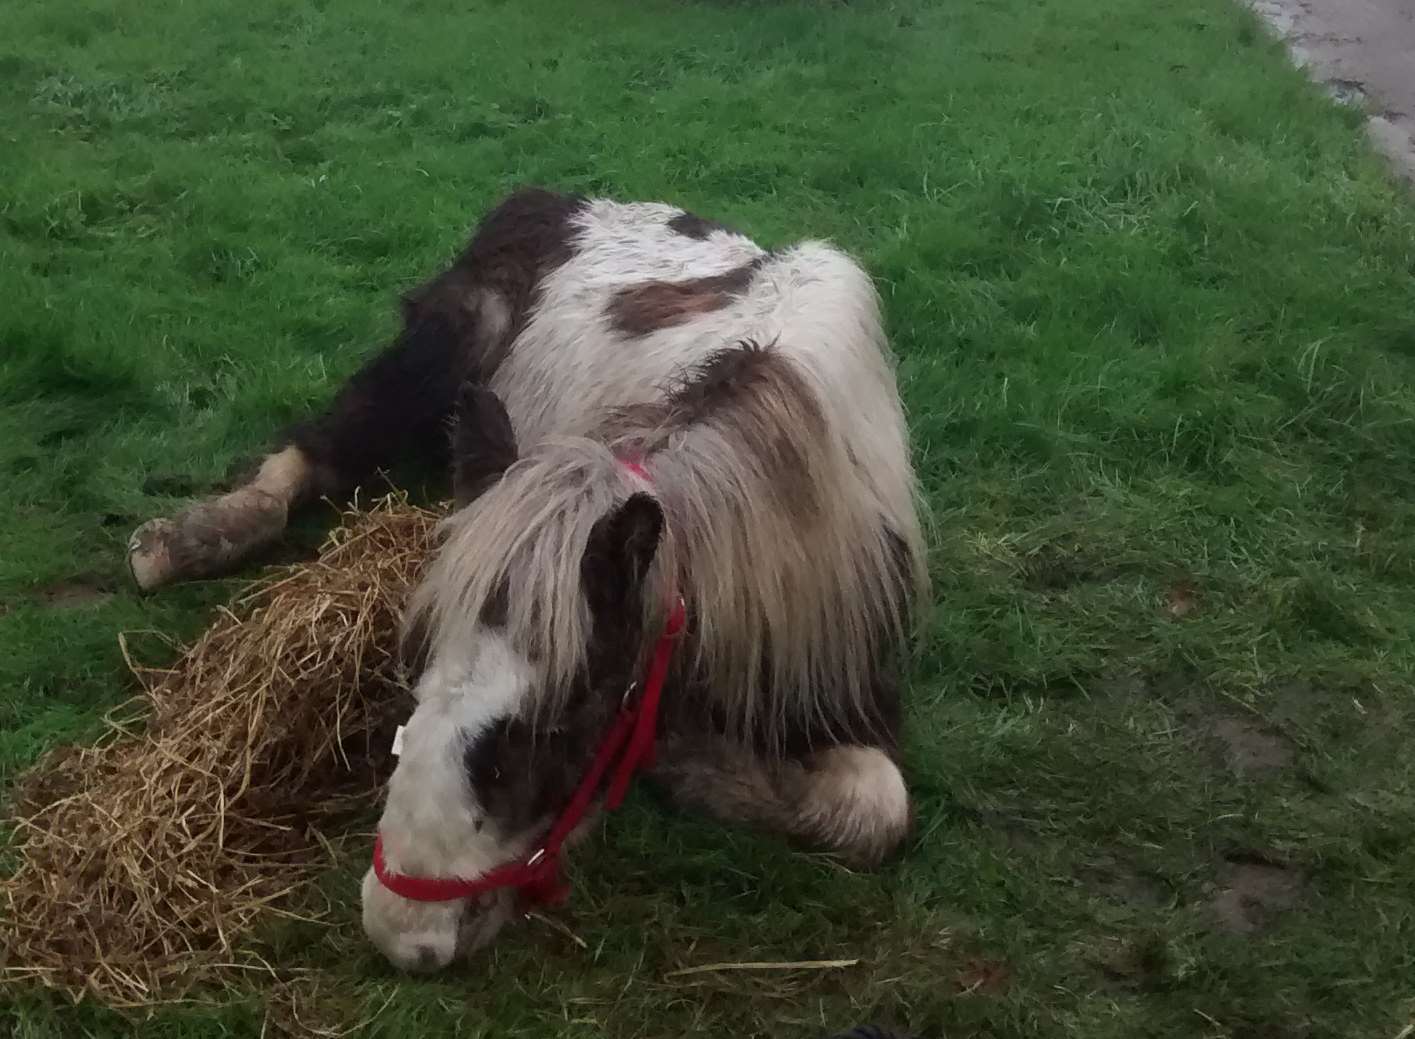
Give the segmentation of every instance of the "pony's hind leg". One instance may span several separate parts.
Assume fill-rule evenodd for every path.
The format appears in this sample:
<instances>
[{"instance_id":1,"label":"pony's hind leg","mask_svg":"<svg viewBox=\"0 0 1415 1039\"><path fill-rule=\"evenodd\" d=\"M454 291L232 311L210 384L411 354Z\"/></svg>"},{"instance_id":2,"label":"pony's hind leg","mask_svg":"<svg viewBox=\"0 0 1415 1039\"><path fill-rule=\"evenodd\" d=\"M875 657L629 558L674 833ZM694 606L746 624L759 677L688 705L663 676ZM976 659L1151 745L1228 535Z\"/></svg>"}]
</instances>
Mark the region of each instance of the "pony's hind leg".
<instances>
[{"instance_id":1,"label":"pony's hind leg","mask_svg":"<svg viewBox=\"0 0 1415 1039\"><path fill-rule=\"evenodd\" d=\"M909 797L901 772L889 754L878 746L838 744L795 758L773 758L722 738L685 738L668 736L661 742L654 777L666 786L672 798L682 806L702 810L722 820L775 831L836 854L853 866L877 867L901 844L909 829L911 817Z\"/></svg>"},{"instance_id":2,"label":"pony's hind leg","mask_svg":"<svg viewBox=\"0 0 1415 1039\"><path fill-rule=\"evenodd\" d=\"M138 529L129 545L129 565L138 584L148 590L173 580L220 574L281 535L291 508L320 497L346 494L380 469L416 452L441 462L448 454L448 421L462 383L490 377L509 352L516 328L532 307L538 282L572 252L573 218L583 200L529 188L511 195L482 220L466 249L449 268L403 298L404 327L393 345L366 364L340 391L327 413L297 430L285 446L268 456L253 479L229 494L202 502L171 518L154 520ZM459 445L464 461L457 474L465 486L489 451L467 447L477 429L463 429Z\"/></svg>"},{"instance_id":3,"label":"pony's hind leg","mask_svg":"<svg viewBox=\"0 0 1415 1039\"><path fill-rule=\"evenodd\" d=\"M403 297L404 328L394 344L367 364L342 388L327 413L296 431L287 444L267 457L254 479L229 494L202 502L171 518L154 520L138 529L129 545L129 565L138 584L148 590L173 580L219 574L281 536L291 508L326 495L344 495L380 469L416 452L444 461L448 450L448 424L460 386L469 379L489 378L508 353L516 329L532 305L540 279L569 255L574 234L572 219L583 200L529 188L511 195L483 219L466 249L447 270ZM466 448L474 428L460 438L463 458L485 457ZM462 464L458 477L475 476L475 464Z\"/></svg>"},{"instance_id":4,"label":"pony's hind leg","mask_svg":"<svg viewBox=\"0 0 1415 1039\"><path fill-rule=\"evenodd\" d=\"M448 445L447 424L457 387L472 366L477 314L452 282L461 274L454 269L431 284L443 292L424 291L421 299L405 308L405 329L394 344L367 363L341 389L326 413L296 429L286 444L266 457L253 478L229 493L197 503L170 518L155 519L138 528L128 545L128 562L135 581L145 591L175 580L214 576L230 570L246 557L277 540L285 529L290 509L325 496L344 495L380 469L416 451L445 458Z\"/></svg>"}]
</instances>

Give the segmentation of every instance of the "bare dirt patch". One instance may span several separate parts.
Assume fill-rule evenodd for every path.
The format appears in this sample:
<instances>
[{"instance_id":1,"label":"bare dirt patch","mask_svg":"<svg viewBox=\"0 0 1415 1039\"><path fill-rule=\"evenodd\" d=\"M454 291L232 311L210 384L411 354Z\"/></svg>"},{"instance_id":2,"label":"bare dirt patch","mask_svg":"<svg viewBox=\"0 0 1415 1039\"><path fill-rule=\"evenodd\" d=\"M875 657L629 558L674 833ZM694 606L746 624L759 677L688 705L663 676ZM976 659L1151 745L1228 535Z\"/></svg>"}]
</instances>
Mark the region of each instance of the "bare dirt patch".
<instances>
[{"instance_id":1,"label":"bare dirt patch","mask_svg":"<svg viewBox=\"0 0 1415 1039\"><path fill-rule=\"evenodd\" d=\"M1107 989L1122 991L1136 991L1163 985L1173 972L1172 956L1164 937L1158 933L1147 933L1126 937L1113 936L1102 940L1094 946L1083 951L1082 955L1100 974Z\"/></svg>"},{"instance_id":2,"label":"bare dirt patch","mask_svg":"<svg viewBox=\"0 0 1415 1039\"><path fill-rule=\"evenodd\" d=\"M41 604L52 609L74 609L95 607L110 601L114 594L104 583L95 579L79 577L55 582L38 589L36 597Z\"/></svg>"},{"instance_id":3,"label":"bare dirt patch","mask_svg":"<svg viewBox=\"0 0 1415 1039\"><path fill-rule=\"evenodd\" d=\"M1222 744L1226 764L1239 775L1255 775L1279 769L1292 763L1293 749L1283 737L1254 719L1242 717L1221 717L1212 721L1210 732Z\"/></svg>"},{"instance_id":4,"label":"bare dirt patch","mask_svg":"<svg viewBox=\"0 0 1415 1039\"><path fill-rule=\"evenodd\" d=\"M1237 935L1253 935L1266 929L1279 914L1294 907L1299 901L1306 883L1300 872L1277 863L1245 859L1227 862L1220 875L1218 890L1209 903L1215 927L1222 932Z\"/></svg>"},{"instance_id":5,"label":"bare dirt patch","mask_svg":"<svg viewBox=\"0 0 1415 1039\"><path fill-rule=\"evenodd\" d=\"M982 993L991 994L1005 990L1009 986L1012 976L1012 970L1004 961L979 957L968 960L957 975L956 984L960 992L965 994Z\"/></svg>"}]
</instances>

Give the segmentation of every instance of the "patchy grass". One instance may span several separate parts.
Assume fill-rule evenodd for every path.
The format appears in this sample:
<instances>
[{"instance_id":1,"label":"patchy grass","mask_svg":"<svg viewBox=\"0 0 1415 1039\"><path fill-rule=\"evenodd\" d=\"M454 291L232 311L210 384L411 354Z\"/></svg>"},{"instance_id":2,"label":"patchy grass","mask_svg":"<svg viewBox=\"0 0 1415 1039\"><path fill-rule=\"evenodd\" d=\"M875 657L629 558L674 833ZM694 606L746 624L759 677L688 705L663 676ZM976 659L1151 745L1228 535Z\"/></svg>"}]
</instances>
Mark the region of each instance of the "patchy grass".
<instances>
[{"instance_id":1,"label":"patchy grass","mask_svg":"<svg viewBox=\"0 0 1415 1039\"><path fill-rule=\"evenodd\" d=\"M921 824L906 857L879 876L855 876L767 839L666 815L643 794L576 862L577 897L560 918L588 947L533 922L474 964L431 982L395 977L360 939L353 878L364 844L326 882L332 925L285 923L259 939L291 981L281 989L260 980L140 1019L11 987L0 1013L17 1035L231 1036L314 1024L378 1035L811 1036L871 1019L933 1035L1395 1037L1415 1016L1415 713L1409 633L1415 620L1415 214L1365 151L1356 116L1327 103L1227 0L908 0L838 4L568 0L128 4L110 0L8 0L0 42L0 680L0 779L58 742L92 737L103 711L132 692L114 638L124 628L195 633L231 583L183 587L140 601L122 579L122 543L135 523L203 490L322 399L392 327L394 294L451 256L478 213L515 182L677 201L774 241L831 235L865 259L884 292L936 525L937 603L913 683L908 758ZM669 973L713 961L859 958L856 968L780 975Z\"/></svg>"}]
</instances>

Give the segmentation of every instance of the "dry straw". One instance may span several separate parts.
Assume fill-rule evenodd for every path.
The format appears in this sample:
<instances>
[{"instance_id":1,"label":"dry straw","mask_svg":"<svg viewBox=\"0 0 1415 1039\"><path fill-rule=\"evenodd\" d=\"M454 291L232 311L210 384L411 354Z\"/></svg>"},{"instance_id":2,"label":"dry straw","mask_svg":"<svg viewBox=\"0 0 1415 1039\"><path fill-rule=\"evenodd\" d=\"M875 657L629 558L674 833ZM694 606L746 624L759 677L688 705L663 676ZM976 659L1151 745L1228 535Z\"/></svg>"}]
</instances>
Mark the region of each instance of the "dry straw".
<instances>
[{"instance_id":1,"label":"dry straw","mask_svg":"<svg viewBox=\"0 0 1415 1039\"><path fill-rule=\"evenodd\" d=\"M399 711L406 711L396 662L399 612L432 547L438 516L390 496L366 511L350 511L313 561L274 570L218 616L206 633L168 670L130 664L144 695L109 719L110 731L97 745L51 753L22 780L15 795L7 875L0 879L0 977L37 980L76 997L87 994L113 1005L140 1005L176 998L240 958L237 943L258 919L289 909L292 895L328 861L327 840L367 815L387 769L388 738Z\"/></svg>"}]
</instances>

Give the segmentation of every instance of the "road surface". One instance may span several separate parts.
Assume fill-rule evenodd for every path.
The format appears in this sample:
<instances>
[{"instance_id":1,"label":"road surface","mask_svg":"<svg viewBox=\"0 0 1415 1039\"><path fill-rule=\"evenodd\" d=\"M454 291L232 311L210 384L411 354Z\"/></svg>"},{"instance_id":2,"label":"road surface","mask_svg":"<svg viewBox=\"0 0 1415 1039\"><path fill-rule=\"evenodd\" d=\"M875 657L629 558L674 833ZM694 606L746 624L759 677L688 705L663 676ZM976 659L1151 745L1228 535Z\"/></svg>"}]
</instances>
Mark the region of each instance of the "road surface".
<instances>
[{"instance_id":1,"label":"road surface","mask_svg":"<svg viewBox=\"0 0 1415 1039\"><path fill-rule=\"evenodd\" d=\"M1368 128L1374 145L1391 159L1398 174L1415 183L1415 0L1249 0L1252 6L1286 42L1295 60L1341 99L1362 105L1368 114Z\"/></svg>"}]
</instances>

